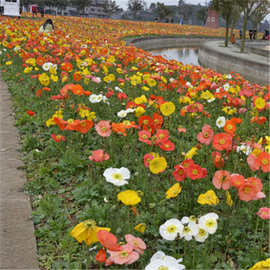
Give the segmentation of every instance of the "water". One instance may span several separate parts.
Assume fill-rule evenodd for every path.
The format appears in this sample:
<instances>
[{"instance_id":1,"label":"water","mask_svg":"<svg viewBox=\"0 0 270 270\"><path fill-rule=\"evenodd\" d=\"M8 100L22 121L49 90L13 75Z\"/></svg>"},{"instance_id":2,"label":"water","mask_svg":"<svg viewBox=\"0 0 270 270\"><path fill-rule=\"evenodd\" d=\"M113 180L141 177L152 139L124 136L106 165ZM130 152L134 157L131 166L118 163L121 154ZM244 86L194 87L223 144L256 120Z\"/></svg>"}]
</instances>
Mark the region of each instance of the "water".
<instances>
[{"instance_id":1,"label":"water","mask_svg":"<svg viewBox=\"0 0 270 270\"><path fill-rule=\"evenodd\" d=\"M193 65L199 65L198 59L198 55L199 49L197 48L168 48L170 49L165 49L153 50L149 51L154 55L160 55L169 60L175 59L173 60L179 61L186 65L186 64Z\"/></svg>"}]
</instances>

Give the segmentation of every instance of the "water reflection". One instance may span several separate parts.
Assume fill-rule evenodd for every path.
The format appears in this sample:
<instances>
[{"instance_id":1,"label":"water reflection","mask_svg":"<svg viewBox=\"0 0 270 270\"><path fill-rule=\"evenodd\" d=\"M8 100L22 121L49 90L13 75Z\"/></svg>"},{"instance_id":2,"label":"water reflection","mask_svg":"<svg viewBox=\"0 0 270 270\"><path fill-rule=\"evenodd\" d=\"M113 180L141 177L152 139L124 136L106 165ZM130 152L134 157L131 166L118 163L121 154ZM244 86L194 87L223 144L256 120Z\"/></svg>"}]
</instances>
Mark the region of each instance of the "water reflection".
<instances>
[{"instance_id":1,"label":"water reflection","mask_svg":"<svg viewBox=\"0 0 270 270\"><path fill-rule=\"evenodd\" d=\"M199 48L168 48L170 49L151 50L151 53L154 55L160 55L169 60L175 59L174 60L182 62L183 64L198 65L199 65L198 58L198 56Z\"/></svg>"}]
</instances>

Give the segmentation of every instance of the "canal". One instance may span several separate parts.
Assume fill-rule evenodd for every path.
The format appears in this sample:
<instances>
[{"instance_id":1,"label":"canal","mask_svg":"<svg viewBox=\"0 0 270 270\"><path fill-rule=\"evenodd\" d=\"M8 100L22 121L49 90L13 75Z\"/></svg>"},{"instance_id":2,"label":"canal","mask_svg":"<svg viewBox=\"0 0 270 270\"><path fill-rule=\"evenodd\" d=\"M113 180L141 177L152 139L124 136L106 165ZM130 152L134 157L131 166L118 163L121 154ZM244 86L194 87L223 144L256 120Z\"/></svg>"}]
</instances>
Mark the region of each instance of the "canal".
<instances>
[{"instance_id":1,"label":"canal","mask_svg":"<svg viewBox=\"0 0 270 270\"><path fill-rule=\"evenodd\" d=\"M198 61L198 58L199 48L195 48L189 47L191 48L173 48L165 49L151 50L150 52L154 55L160 55L169 60L175 59L174 60L182 62L185 66L186 64L193 65L200 65Z\"/></svg>"}]
</instances>

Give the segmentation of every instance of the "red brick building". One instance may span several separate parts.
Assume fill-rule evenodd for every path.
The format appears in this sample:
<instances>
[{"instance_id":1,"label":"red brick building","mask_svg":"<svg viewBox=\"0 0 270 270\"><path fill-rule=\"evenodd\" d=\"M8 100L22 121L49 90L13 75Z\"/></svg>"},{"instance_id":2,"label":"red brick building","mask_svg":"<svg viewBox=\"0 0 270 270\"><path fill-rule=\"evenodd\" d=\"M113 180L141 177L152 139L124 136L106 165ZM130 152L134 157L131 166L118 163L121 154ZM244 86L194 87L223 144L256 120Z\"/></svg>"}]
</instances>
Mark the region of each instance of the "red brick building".
<instances>
[{"instance_id":1,"label":"red brick building","mask_svg":"<svg viewBox=\"0 0 270 270\"><path fill-rule=\"evenodd\" d=\"M219 20L218 13L216 11L212 10L209 9L208 11L208 15L205 26L207 27L214 28L218 28L219 26Z\"/></svg>"}]
</instances>

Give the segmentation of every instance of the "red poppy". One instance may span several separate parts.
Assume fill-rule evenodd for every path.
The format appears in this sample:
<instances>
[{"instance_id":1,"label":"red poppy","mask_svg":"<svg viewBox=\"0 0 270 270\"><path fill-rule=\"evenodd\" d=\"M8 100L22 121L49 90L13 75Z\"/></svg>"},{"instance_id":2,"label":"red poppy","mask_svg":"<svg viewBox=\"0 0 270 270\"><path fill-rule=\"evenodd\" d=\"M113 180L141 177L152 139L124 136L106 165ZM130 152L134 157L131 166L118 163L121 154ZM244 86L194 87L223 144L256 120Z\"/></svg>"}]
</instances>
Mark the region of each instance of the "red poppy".
<instances>
[{"instance_id":1,"label":"red poppy","mask_svg":"<svg viewBox=\"0 0 270 270\"><path fill-rule=\"evenodd\" d=\"M214 134L213 141L213 146L216 150L220 151L224 150L228 150L227 151L232 149L232 136L230 134L226 133L219 133L215 135Z\"/></svg>"},{"instance_id":2,"label":"red poppy","mask_svg":"<svg viewBox=\"0 0 270 270\"><path fill-rule=\"evenodd\" d=\"M169 140L161 142L160 141L159 145L162 150L167 151L174 151L175 149L175 144Z\"/></svg>"},{"instance_id":3,"label":"red poppy","mask_svg":"<svg viewBox=\"0 0 270 270\"><path fill-rule=\"evenodd\" d=\"M250 119L251 123L256 123L260 125L264 124L267 120L267 118L263 116L256 116Z\"/></svg>"},{"instance_id":4,"label":"red poppy","mask_svg":"<svg viewBox=\"0 0 270 270\"><path fill-rule=\"evenodd\" d=\"M103 248L101 249L100 249L96 255L96 261L98 261L100 263L104 263L106 260L106 252Z\"/></svg>"},{"instance_id":5,"label":"red poppy","mask_svg":"<svg viewBox=\"0 0 270 270\"><path fill-rule=\"evenodd\" d=\"M194 164L195 164L193 160L191 159L187 159L183 161L180 165L184 168L185 172L186 172L186 171L189 167L190 166Z\"/></svg>"},{"instance_id":6,"label":"red poppy","mask_svg":"<svg viewBox=\"0 0 270 270\"><path fill-rule=\"evenodd\" d=\"M224 165L224 158L222 158L222 156L220 152L212 152L212 159L214 164L216 168L222 168Z\"/></svg>"},{"instance_id":7,"label":"red poppy","mask_svg":"<svg viewBox=\"0 0 270 270\"><path fill-rule=\"evenodd\" d=\"M154 113L153 116L153 124L155 128L156 129L160 129L162 126L163 122L163 118L160 114L156 113Z\"/></svg>"},{"instance_id":8,"label":"red poppy","mask_svg":"<svg viewBox=\"0 0 270 270\"><path fill-rule=\"evenodd\" d=\"M67 122L64 120L60 118L54 117L53 120L56 124L61 130L65 130L67 125Z\"/></svg>"},{"instance_id":9,"label":"red poppy","mask_svg":"<svg viewBox=\"0 0 270 270\"><path fill-rule=\"evenodd\" d=\"M101 230L97 232L97 237L102 246L112 251L117 251L121 250L121 247L118 243L118 241L117 237L113 234L109 232L104 230Z\"/></svg>"},{"instance_id":10,"label":"red poppy","mask_svg":"<svg viewBox=\"0 0 270 270\"><path fill-rule=\"evenodd\" d=\"M152 125L153 120L152 119L151 117L147 115L142 115L144 116L140 116L138 120L139 125L143 127L143 126L147 126Z\"/></svg>"},{"instance_id":11,"label":"red poppy","mask_svg":"<svg viewBox=\"0 0 270 270\"><path fill-rule=\"evenodd\" d=\"M187 177L192 179L193 180L200 179L205 177L205 173L200 166L196 164L194 164L190 165L186 170L186 173Z\"/></svg>"},{"instance_id":12,"label":"red poppy","mask_svg":"<svg viewBox=\"0 0 270 270\"><path fill-rule=\"evenodd\" d=\"M183 166L178 164L179 165L175 165L174 168L175 169L172 174L176 181L183 181L186 177L185 171Z\"/></svg>"},{"instance_id":13,"label":"red poppy","mask_svg":"<svg viewBox=\"0 0 270 270\"><path fill-rule=\"evenodd\" d=\"M62 141L65 141L66 139L64 136L60 135L51 134L52 139L58 143Z\"/></svg>"},{"instance_id":14,"label":"red poppy","mask_svg":"<svg viewBox=\"0 0 270 270\"><path fill-rule=\"evenodd\" d=\"M27 110L27 114L30 116L34 116L36 113L31 110Z\"/></svg>"}]
</instances>

